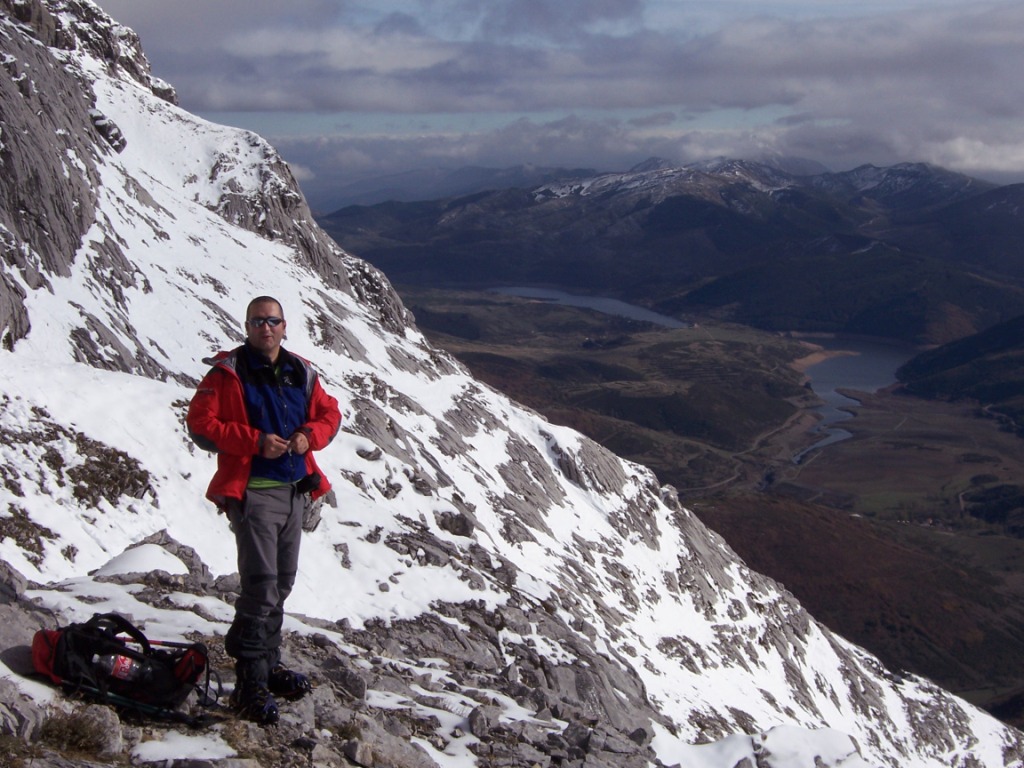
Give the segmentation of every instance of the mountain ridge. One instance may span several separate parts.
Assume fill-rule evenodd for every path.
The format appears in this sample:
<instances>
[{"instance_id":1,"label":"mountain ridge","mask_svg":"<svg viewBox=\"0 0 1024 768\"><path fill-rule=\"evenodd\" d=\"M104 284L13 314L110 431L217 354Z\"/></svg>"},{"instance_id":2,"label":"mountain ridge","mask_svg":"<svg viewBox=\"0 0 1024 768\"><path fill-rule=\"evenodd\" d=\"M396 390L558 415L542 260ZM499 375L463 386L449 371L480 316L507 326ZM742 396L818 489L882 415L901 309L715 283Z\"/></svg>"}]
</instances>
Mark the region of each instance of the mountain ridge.
<instances>
[{"instance_id":1,"label":"mountain ridge","mask_svg":"<svg viewBox=\"0 0 1024 768\"><path fill-rule=\"evenodd\" d=\"M481 287L522 284L544 285L627 300L680 318L713 317L771 330L883 336L918 345L944 343L1024 312L1019 253L1007 248L1015 235L1024 235L1022 217L1004 216L998 231L969 226L976 201L1013 193L1008 189L922 163L905 163L886 168L863 166L848 172L798 176L763 163L725 158L681 167L654 162L624 173L607 173L525 189L493 191L462 198L344 209L317 219L338 242L384 269L395 283L420 286Z\"/></svg>"},{"instance_id":2,"label":"mountain ridge","mask_svg":"<svg viewBox=\"0 0 1024 768\"><path fill-rule=\"evenodd\" d=\"M991 327L981 332L921 353L902 366L896 374L904 390L917 396L953 400L973 400L990 410L1007 418L1015 431L1021 433L1024 416L1024 399L1022 395L1024 351L1024 315Z\"/></svg>"},{"instance_id":3,"label":"mountain ridge","mask_svg":"<svg viewBox=\"0 0 1024 768\"><path fill-rule=\"evenodd\" d=\"M519 165L506 167L465 166L457 168L439 168L421 169L371 178L351 183L332 191L335 201L333 210L354 205L371 205L383 202L411 202L428 199L476 194L485 191L510 187L536 186L560 178L596 173L594 169L574 169L529 165Z\"/></svg>"}]
</instances>

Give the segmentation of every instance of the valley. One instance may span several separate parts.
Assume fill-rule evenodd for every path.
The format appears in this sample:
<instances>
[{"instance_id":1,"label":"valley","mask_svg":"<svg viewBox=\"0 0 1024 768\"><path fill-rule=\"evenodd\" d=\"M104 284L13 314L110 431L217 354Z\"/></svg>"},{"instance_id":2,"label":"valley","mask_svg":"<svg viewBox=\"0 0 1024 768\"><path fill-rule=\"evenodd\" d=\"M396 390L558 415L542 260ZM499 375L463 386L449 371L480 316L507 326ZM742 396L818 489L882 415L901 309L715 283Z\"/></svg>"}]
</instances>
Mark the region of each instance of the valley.
<instances>
[{"instance_id":1,"label":"valley","mask_svg":"<svg viewBox=\"0 0 1024 768\"><path fill-rule=\"evenodd\" d=\"M1024 543L986 506L985 497L1024 476L1020 439L970 405L923 400L894 392L847 393L859 401L854 417L841 425L851 437L808 453L799 464L792 460L820 438L812 432L820 399L806 385L805 367L827 354L812 341L706 319L684 328L668 328L581 308L475 290L397 286L430 341L454 354L477 377L557 422L575 428L625 457L650 467L662 482L676 486L683 501L755 568L781 582L819 619L880 657L890 668L922 674L1019 726L1023 722L1017 693L1024 683Z\"/></svg>"},{"instance_id":2,"label":"valley","mask_svg":"<svg viewBox=\"0 0 1024 768\"><path fill-rule=\"evenodd\" d=\"M1021 335L1024 300L1020 204L1024 185L997 186L922 163L800 176L765 164L725 159L682 167L651 161L631 170L522 189L495 189L457 198L348 207L317 220L338 243L386 272L428 337L454 354L479 378L560 424L572 426L625 458L648 466L752 566L782 582L816 617L879 656L891 668L921 674L1020 725L1024 723L1024 593L1024 464L1016 425L1024 422ZM813 448L820 398L807 386L806 367L827 353L815 338L885 339L909 349L935 348L935 356L920 356L907 386L931 401L893 391L849 394L861 403L843 426L851 435L822 449ZM573 292L622 300L689 323L683 329L484 290L508 285L552 288L574 286ZM993 405L984 412L965 404L971 397Z\"/></svg>"}]
</instances>

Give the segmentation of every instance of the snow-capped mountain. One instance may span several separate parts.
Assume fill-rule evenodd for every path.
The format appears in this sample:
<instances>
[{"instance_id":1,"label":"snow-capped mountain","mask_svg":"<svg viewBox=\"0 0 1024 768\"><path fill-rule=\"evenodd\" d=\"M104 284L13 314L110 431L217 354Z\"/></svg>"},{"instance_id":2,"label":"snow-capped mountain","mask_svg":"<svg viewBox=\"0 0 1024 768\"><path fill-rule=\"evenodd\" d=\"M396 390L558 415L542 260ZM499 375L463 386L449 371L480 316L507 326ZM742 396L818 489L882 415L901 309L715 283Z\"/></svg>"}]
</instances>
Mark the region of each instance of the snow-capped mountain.
<instances>
[{"instance_id":1,"label":"snow-capped mountain","mask_svg":"<svg viewBox=\"0 0 1024 768\"><path fill-rule=\"evenodd\" d=\"M793 176L765 165L749 161L729 159L711 161L680 166L656 161L645 162L625 172L600 174L583 178L542 185L533 191L534 199L541 200L571 196L619 195L629 196L644 192L653 202L658 202L681 192L687 192L706 199L720 201L724 189L740 184L755 192L772 192L788 188L797 184Z\"/></svg>"},{"instance_id":2,"label":"snow-capped mountain","mask_svg":"<svg viewBox=\"0 0 1024 768\"><path fill-rule=\"evenodd\" d=\"M579 195L648 193L655 202L682 192L726 204L735 200L737 194L723 195L723 190L730 189L769 194L789 190L820 190L839 198L870 197L891 208L944 204L970 197L994 186L965 175L920 163L903 163L883 168L867 165L843 172L816 171L808 174L795 173L770 163L729 158L722 158L680 165L653 158L625 172L600 174L543 185L535 189L534 196L539 200Z\"/></svg>"},{"instance_id":3,"label":"snow-capped mountain","mask_svg":"<svg viewBox=\"0 0 1024 768\"><path fill-rule=\"evenodd\" d=\"M214 460L188 442L181 420L208 354L240 343L243 308L254 294L278 296L290 321L287 347L313 360L346 415L343 431L318 460L334 481L337 499L315 531L306 535L288 629L310 640L323 690L297 727L324 751L341 738L326 696L341 661L362 672L359 712L365 730L334 752L362 765L376 763L352 746L375 725L409 747L386 764L620 765L751 766L1020 766L1023 736L922 679L898 675L816 622L781 586L750 570L643 468L623 461L571 430L559 428L474 380L451 358L428 344L383 275L335 246L317 227L286 165L265 141L248 132L212 125L176 107L172 87L153 78L135 36L86 0L0 0L0 240L4 247L0 291L0 455L0 553L18 597L71 622L110 608L125 611L154 634L224 633L232 611L221 585L234 570L234 546L225 521L202 497ZM46 699L48 690L0 665L0 683L33 699ZM140 568L164 574L132 580ZM18 642L4 626L0 640Z\"/></svg>"},{"instance_id":4,"label":"snow-capped mountain","mask_svg":"<svg viewBox=\"0 0 1024 768\"><path fill-rule=\"evenodd\" d=\"M501 189L460 198L348 208L316 219L339 244L359 254L398 282L414 286L478 286L555 285L570 292L616 298L683 319L712 317L768 330L883 337L916 345L943 343L1023 313L1024 303L1015 282L1023 269L1018 246L1024 225L1009 209L979 224L977 206L991 195L1014 199L1013 186L996 189L986 182L918 162L832 173L794 164L722 158L681 166L653 159L624 172L565 178L528 189Z\"/></svg>"}]
</instances>

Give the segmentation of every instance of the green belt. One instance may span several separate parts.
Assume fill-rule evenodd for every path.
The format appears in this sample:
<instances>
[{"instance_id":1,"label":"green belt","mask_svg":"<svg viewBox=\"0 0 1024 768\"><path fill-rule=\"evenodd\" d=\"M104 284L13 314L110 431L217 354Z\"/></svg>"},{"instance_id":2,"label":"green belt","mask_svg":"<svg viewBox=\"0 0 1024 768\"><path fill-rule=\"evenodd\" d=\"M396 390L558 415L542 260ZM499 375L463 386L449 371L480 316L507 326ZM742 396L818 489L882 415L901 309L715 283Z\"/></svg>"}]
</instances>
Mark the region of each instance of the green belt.
<instances>
[{"instance_id":1,"label":"green belt","mask_svg":"<svg viewBox=\"0 0 1024 768\"><path fill-rule=\"evenodd\" d=\"M246 487L249 488L258 490L276 488L291 485L295 484L261 477L250 477Z\"/></svg>"}]
</instances>

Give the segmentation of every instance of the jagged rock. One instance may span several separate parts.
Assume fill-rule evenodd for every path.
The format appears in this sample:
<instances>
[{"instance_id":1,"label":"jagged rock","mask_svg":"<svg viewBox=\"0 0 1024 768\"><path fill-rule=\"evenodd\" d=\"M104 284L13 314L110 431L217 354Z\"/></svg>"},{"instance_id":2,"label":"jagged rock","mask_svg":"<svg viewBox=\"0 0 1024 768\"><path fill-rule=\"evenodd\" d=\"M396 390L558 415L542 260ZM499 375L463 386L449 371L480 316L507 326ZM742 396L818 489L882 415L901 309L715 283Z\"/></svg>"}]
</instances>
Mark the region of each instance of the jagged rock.
<instances>
[{"instance_id":1,"label":"jagged rock","mask_svg":"<svg viewBox=\"0 0 1024 768\"><path fill-rule=\"evenodd\" d=\"M12 17L25 24L34 31L40 41L47 45L58 45L57 30L57 23L47 7L40 2L27 2L16 0L2 0L0 4Z\"/></svg>"},{"instance_id":2,"label":"jagged rock","mask_svg":"<svg viewBox=\"0 0 1024 768\"><path fill-rule=\"evenodd\" d=\"M240 578L237 572L217 577L209 587L210 590L221 595L227 600L233 603L233 597L240 593L241 587Z\"/></svg>"},{"instance_id":3,"label":"jagged rock","mask_svg":"<svg viewBox=\"0 0 1024 768\"><path fill-rule=\"evenodd\" d=\"M16 600L22 596L27 584L27 579L18 571L5 561L0 560L0 602L10 603Z\"/></svg>"},{"instance_id":4,"label":"jagged rock","mask_svg":"<svg viewBox=\"0 0 1024 768\"><path fill-rule=\"evenodd\" d=\"M586 725L577 721L567 723L567 725L561 736L567 744L585 752L589 749L590 741L592 737L592 729Z\"/></svg>"},{"instance_id":5,"label":"jagged rock","mask_svg":"<svg viewBox=\"0 0 1024 768\"><path fill-rule=\"evenodd\" d=\"M228 758L214 759L189 758L185 759L179 759L161 760L158 764L150 763L141 763L154 768L265 768L258 760L245 758Z\"/></svg>"},{"instance_id":6,"label":"jagged rock","mask_svg":"<svg viewBox=\"0 0 1024 768\"><path fill-rule=\"evenodd\" d=\"M478 756L483 764L497 768L510 768L522 766L545 768L552 763L551 756L528 744L516 744L496 743L498 744L475 745L472 751Z\"/></svg>"},{"instance_id":7,"label":"jagged rock","mask_svg":"<svg viewBox=\"0 0 1024 768\"><path fill-rule=\"evenodd\" d=\"M92 124L87 110L93 99L83 84L62 67L51 67L47 46L57 43L59 22L39 0L26 2L2 1L5 12L24 21L39 38L26 44L21 34L5 42L5 66L12 77L0 77L0 101L4 106L3 150L0 154L0 223L8 234L2 255L6 266L18 270L23 282L33 289L49 283L48 276L70 276L70 259L77 250L81 237L92 223L99 181L92 138L81 129ZM8 349L12 349L30 328L24 306L24 292L7 278L0 283L0 332ZM47 73L54 81L31 88L25 72ZM57 109L46 100L46 94L52 87L69 95ZM68 167L62 160L71 153L80 161Z\"/></svg>"},{"instance_id":8,"label":"jagged rock","mask_svg":"<svg viewBox=\"0 0 1024 768\"><path fill-rule=\"evenodd\" d=\"M375 764L375 754L372 744L362 740L354 739L349 741L345 744L344 751L345 756L354 763L365 768L372 768Z\"/></svg>"},{"instance_id":9,"label":"jagged rock","mask_svg":"<svg viewBox=\"0 0 1024 768\"><path fill-rule=\"evenodd\" d=\"M193 548L182 544L173 538L165 528L139 541L135 546L140 546L146 544L157 544L165 549L184 563L188 569L189 575L183 587L196 593L204 593L213 579L212 573ZM225 528L227 524L225 520Z\"/></svg>"},{"instance_id":10,"label":"jagged rock","mask_svg":"<svg viewBox=\"0 0 1024 768\"><path fill-rule=\"evenodd\" d=\"M387 765L397 768L437 768L437 764L421 747L393 735L372 718L360 717L356 720L359 731L359 736L348 741L344 748L344 754L355 763L366 768L382 768Z\"/></svg>"},{"instance_id":11,"label":"jagged rock","mask_svg":"<svg viewBox=\"0 0 1024 768\"><path fill-rule=\"evenodd\" d=\"M472 536L475 529L475 524L471 516L463 512L456 512L442 511L435 514L438 525L441 529L457 536L468 537Z\"/></svg>"},{"instance_id":12,"label":"jagged rock","mask_svg":"<svg viewBox=\"0 0 1024 768\"><path fill-rule=\"evenodd\" d=\"M29 317L24 305L26 294L23 288L6 274L2 274L0 278L0 346L7 351L12 351L17 340L26 336L30 329ZM4 242L0 244L5 253L10 253L14 250L9 233L0 233L0 237Z\"/></svg>"},{"instance_id":13,"label":"jagged rock","mask_svg":"<svg viewBox=\"0 0 1024 768\"><path fill-rule=\"evenodd\" d=\"M120 129L116 124L100 112L96 110L91 110L89 114L95 127L111 147L117 152L123 151L127 145L127 141Z\"/></svg>"},{"instance_id":14,"label":"jagged rock","mask_svg":"<svg viewBox=\"0 0 1024 768\"><path fill-rule=\"evenodd\" d=\"M638 744L630 739L624 739L616 733L603 728L598 728L593 732L590 743L590 748L592 749L624 755L634 755L638 753Z\"/></svg>"},{"instance_id":15,"label":"jagged rock","mask_svg":"<svg viewBox=\"0 0 1024 768\"><path fill-rule=\"evenodd\" d=\"M383 454L379 446L375 446L372 450L368 450L360 448L356 452L358 456L368 461L378 461Z\"/></svg>"},{"instance_id":16,"label":"jagged rock","mask_svg":"<svg viewBox=\"0 0 1024 768\"><path fill-rule=\"evenodd\" d=\"M439 566L445 566L458 554L456 549L437 538L423 527L417 526L416 533L393 535L386 538L385 543L397 552L415 557L417 562Z\"/></svg>"},{"instance_id":17,"label":"jagged rock","mask_svg":"<svg viewBox=\"0 0 1024 768\"><path fill-rule=\"evenodd\" d=\"M295 729L303 733L312 733L316 727L316 721L317 703L314 697L307 695L298 701L289 703L287 707L282 707L281 715L282 721L288 723Z\"/></svg>"},{"instance_id":18,"label":"jagged rock","mask_svg":"<svg viewBox=\"0 0 1024 768\"><path fill-rule=\"evenodd\" d=\"M653 729L645 727L640 727L628 734L628 738L636 744L642 746L649 746L654 736Z\"/></svg>"},{"instance_id":19,"label":"jagged rock","mask_svg":"<svg viewBox=\"0 0 1024 768\"><path fill-rule=\"evenodd\" d=\"M102 756L111 756L118 755L124 750L124 740L121 722L116 712L111 707L94 704L88 704L78 710L76 714L97 740L97 753Z\"/></svg>"},{"instance_id":20,"label":"jagged rock","mask_svg":"<svg viewBox=\"0 0 1024 768\"><path fill-rule=\"evenodd\" d=\"M492 706L485 706L481 705L473 709L468 718L471 733L481 739L486 739L497 723L501 712L500 708Z\"/></svg>"},{"instance_id":21,"label":"jagged rock","mask_svg":"<svg viewBox=\"0 0 1024 768\"><path fill-rule=\"evenodd\" d=\"M46 710L30 698L19 692L14 683L9 680L0 678L0 735L7 735L14 736L27 742L38 739L41 729L47 718Z\"/></svg>"},{"instance_id":22,"label":"jagged rock","mask_svg":"<svg viewBox=\"0 0 1024 768\"><path fill-rule=\"evenodd\" d=\"M348 763L344 757L328 746L322 743L318 743L314 747L311 754L311 758L312 764L318 768L347 768Z\"/></svg>"},{"instance_id":23,"label":"jagged rock","mask_svg":"<svg viewBox=\"0 0 1024 768\"><path fill-rule=\"evenodd\" d=\"M99 763L95 761L81 758L68 758L52 751L46 750L41 755L32 757L31 768L111 768L111 763L107 762Z\"/></svg>"},{"instance_id":24,"label":"jagged rock","mask_svg":"<svg viewBox=\"0 0 1024 768\"><path fill-rule=\"evenodd\" d=\"M393 331L400 332L412 325L413 319L411 313L405 308L397 294L380 271L365 262L353 260L347 262L349 284L354 295L365 305L375 309L383 327ZM329 239L318 227L316 230L322 242ZM316 259L311 258L311 262L316 266ZM307 220L312 221L311 215Z\"/></svg>"},{"instance_id":25,"label":"jagged rock","mask_svg":"<svg viewBox=\"0 0 1024 768\"><path fill-rule=\"evenodd\" d=\"M367 682L363 677L353 670L344 665L340 665L334 669L328 668L326 673L329 679L336 683L346 693L356 699L363 699L367 697Z\"/></svg>"}]
</instances>

